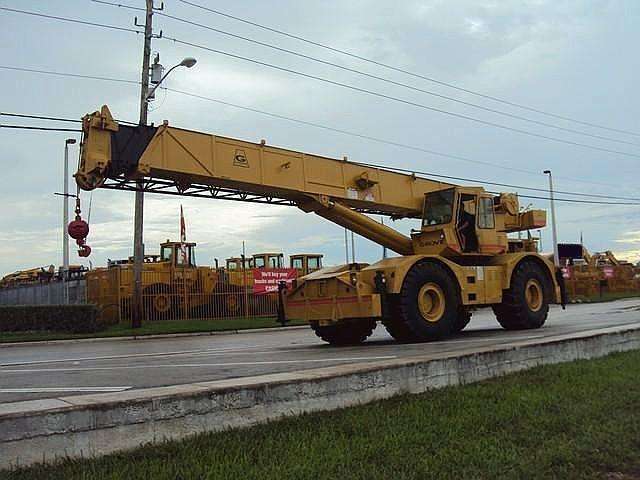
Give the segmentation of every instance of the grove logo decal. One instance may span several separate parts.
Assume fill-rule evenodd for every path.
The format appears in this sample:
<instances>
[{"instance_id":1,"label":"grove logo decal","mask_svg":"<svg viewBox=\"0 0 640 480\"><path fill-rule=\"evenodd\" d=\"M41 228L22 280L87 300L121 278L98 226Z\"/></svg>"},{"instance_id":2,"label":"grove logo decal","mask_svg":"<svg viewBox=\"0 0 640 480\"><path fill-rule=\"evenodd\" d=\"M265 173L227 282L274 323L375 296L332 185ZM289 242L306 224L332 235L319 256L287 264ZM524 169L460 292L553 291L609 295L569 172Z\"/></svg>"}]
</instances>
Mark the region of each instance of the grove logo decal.
<instances>
[{"instance_id":1,"label":"grove logo decal","mask_svg":"<svg viewBox=\"0 0 640 480\"><path fill-rule=\"evenodd\" d=\"M247 158L244 150L237 149L235 152L234 160L233 165L236 166L248 168L249 166L248 160Z\"/></svg>"}]
</instances>

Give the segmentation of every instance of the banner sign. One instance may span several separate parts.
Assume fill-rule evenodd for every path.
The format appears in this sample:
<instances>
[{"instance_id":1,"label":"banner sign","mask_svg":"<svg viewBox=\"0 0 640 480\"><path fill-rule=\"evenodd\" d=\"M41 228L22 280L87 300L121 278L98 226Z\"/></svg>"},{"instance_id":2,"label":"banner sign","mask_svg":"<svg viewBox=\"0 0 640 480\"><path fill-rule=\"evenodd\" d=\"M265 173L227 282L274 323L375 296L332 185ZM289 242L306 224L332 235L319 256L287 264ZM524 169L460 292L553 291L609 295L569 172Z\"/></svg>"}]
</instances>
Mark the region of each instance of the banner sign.
<instances>
[{"instance_id":1,"label":"banner sign","mask_svg":"<svg viewBox=\"0 0 640 480\"><path fill-rule=\"evenodd\" d=\"M297 276L297 270L290 268L282 268L280 269L253 269L253 278L254 282L253 287L253 293L256 295L261 295L278 292L278 286L280 282L285 281L289 289L291 283Z\"/></svg>"}]
</instances>

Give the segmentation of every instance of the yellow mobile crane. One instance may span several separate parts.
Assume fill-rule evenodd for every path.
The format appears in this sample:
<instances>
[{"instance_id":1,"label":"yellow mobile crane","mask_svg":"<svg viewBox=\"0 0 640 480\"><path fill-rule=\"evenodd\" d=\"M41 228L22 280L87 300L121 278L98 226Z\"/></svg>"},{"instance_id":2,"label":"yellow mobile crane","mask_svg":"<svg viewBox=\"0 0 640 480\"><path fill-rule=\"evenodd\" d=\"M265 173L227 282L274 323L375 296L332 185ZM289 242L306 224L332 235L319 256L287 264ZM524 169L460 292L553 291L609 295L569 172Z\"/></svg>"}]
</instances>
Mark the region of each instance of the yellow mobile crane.
<instances>
[{"instance_id":1,"label":"yellow mobile crane","mask_svg":"<svg viewBox=\"0 0 640 480\"><path fill-rule=\"evenodd\" d=\"M321 269L297 280L284 297L284 310L289 318L305 318L319 337L332 344L351 344L364 341L380 319L392 336L401 341L424 341L441 338L463 329L469 321L472 309L491 305L500 324L507 329L541 328L547 317L550 303L563 302L562 278L553 264L538 254L534 244L508 240L508 233L542 228L546 223L546 213L541 210L520 211L516 194L491 195L480 187L463 187L362 164L268 146L264 140L259 144L172 127L165 121L161 126L127 126L116 123L106 105L101 110L84 116L80 163L75 178L82 190L101 188L134 190L138 179L144 179L144 191L295 206L306 212L312 212L400 254L372 264L353 264ZM369 217L367 213L421 219L421 227L407 236Z\"/></svg>"}]
</instances>

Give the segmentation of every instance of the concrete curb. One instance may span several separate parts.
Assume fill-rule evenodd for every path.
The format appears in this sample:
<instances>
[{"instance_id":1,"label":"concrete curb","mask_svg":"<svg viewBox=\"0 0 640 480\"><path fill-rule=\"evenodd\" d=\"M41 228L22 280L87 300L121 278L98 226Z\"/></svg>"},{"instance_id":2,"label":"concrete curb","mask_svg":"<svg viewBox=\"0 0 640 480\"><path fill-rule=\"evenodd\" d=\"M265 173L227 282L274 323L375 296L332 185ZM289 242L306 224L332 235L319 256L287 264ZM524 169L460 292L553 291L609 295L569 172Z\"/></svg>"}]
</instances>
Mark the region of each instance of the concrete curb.
<instances>
[{"instance_id":1,"label":"concrete curb","mask_svg":"<svg viewBox=\"0 0 640 480\"><path fill-rule=\"evenodd\" d=\"M497 347L476 348L456 353L446 352L439 354L337 366L294 372L104 394L74 396L0 404L0 468L37 463L63 457L88 457L136 447L144 443L183 438L197 433L242 427L301 413L348 407L405 393L420 393L431 389L474 382L542 365L599 357L611 353L640 348L640 323L533 340L519 341Z\"/></svg>"},{"instance_id":2,"label":"concrete curb","mask_svg":"<svg viewBox=\"0 0 640 480\"><path fill-rule=\"evenodd\" d=\"M86 338L55 340L31 341L0 343L0 348L14 347L74 343L84 343L114 341L158 339L171 338L195 337L204 336L231 335L249 333L263 333L302 329L308 329L309 325L297 325L293 326L255 328L249 329L222 330L218 331L165 334L154 334L148 335Z\"/></svg>"}]
</instances>

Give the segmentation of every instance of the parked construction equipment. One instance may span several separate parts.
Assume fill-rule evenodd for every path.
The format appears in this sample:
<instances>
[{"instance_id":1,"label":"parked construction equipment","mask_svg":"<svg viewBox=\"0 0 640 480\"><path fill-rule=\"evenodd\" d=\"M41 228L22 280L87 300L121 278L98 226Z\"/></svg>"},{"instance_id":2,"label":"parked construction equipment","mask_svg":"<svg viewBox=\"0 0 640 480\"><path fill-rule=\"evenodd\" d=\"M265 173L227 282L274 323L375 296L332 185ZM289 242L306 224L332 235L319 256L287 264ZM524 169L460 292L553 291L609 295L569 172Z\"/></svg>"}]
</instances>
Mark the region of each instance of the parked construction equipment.
<instances>
[{"instance_id":1,"label":"parked construction equipment","mask_svg":"<svg viewBox=\"0 0 640 480\"><path fill-rule=\"evenodd\" d=\"M507 329L540 328L547 318L550 303L562 301L560 276L552 263L538 254L534 246L508 239L509 233L542 228L547 221L543 210L521 211L516 194L491 195L480 187L463 187L344 160L337 160L249 142L171 127L166 121L160 126L119 126L105 105L101 110L84 116L80 166L75 178L81 189L107 188L133 191L136 179L144 179L145 191L296 206L306 212L312 212L400 254L373 264L352 264L318 270L296 281L284 300L287 317L306 319L320 337L332 344L358 343L369 337L379 319L396 339L403 341L423 341L441 338L465 328L474 308L491 305L501 325ZM372 214L421 219L421 228L406 236L366 215Z\"/></svg>"},{"instance_id":2,"label":"parked construction equipment","mask_svg":"<svg viewBox=\"0 0 640 480\"><path fill-rule=\"evenodd\" d=\"M574 244L564 243L558 245L558 250L568 298L573 301L587 300L599 297L606 293L625 293L640 292L640 272L632 263L617 259L612 251L598 252L591 254L582 244Z\"/></svg>"}]
</instances>

